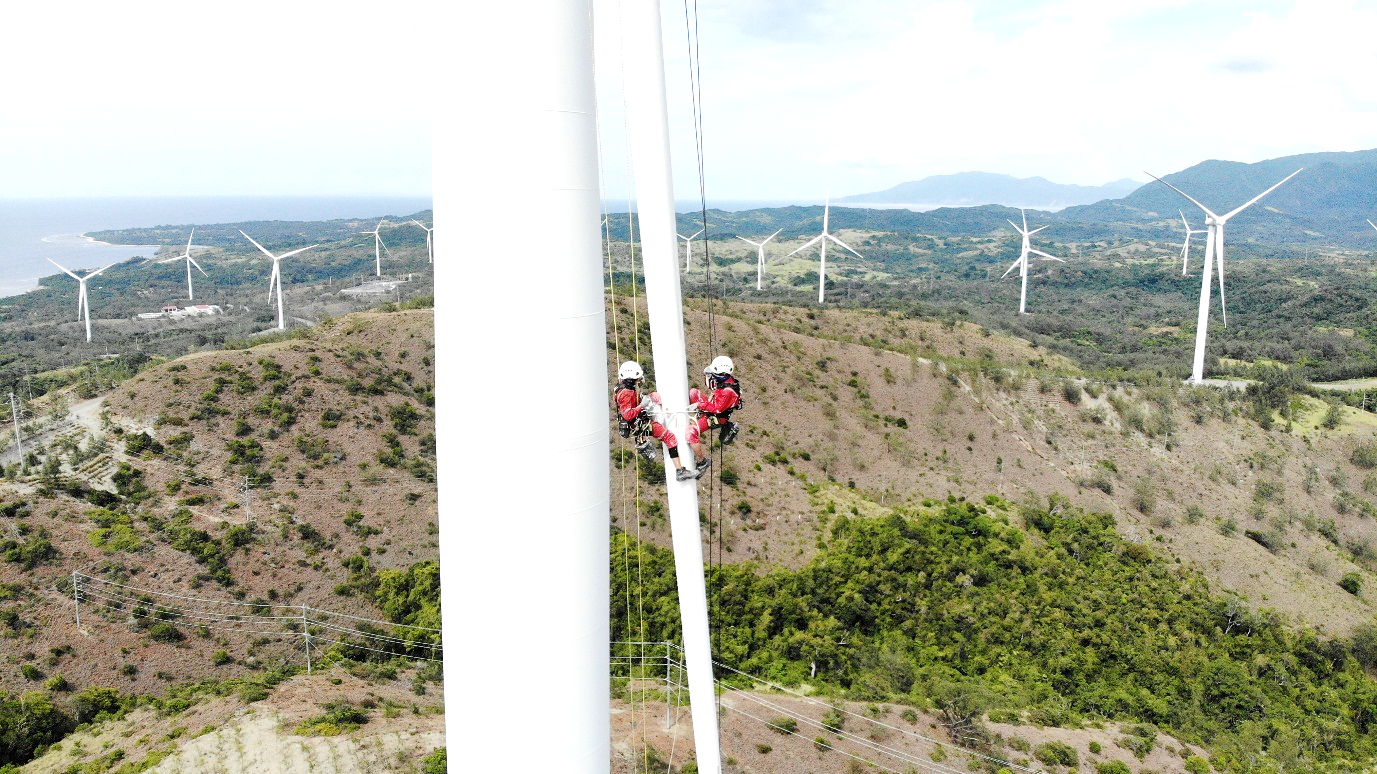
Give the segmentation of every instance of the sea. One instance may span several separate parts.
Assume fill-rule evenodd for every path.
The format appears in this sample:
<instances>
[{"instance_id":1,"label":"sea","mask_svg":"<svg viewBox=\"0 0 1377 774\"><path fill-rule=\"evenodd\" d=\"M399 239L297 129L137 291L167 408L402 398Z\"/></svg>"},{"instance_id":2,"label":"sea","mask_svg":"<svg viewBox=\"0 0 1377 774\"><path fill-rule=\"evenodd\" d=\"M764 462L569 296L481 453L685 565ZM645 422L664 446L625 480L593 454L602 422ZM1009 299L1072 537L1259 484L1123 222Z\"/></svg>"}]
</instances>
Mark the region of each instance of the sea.
<instances>
[{"instance_id":1,"label":"sea","mask_svg":"<svg viewBox=\"0 0 1377 774\"><path fill-rule=\"evenodd\" d=\"M309 221L410 215L432 207L431 197L141 197L125 198L0 199L0 298L22 294L38 286L38 279L60 272L49 260L73 270L97 268L138 256L152 256L157 246L108 245L82 236L86 233L103 230L162 226L215 224L251 221Z\"/></svg>"}]
</instances>

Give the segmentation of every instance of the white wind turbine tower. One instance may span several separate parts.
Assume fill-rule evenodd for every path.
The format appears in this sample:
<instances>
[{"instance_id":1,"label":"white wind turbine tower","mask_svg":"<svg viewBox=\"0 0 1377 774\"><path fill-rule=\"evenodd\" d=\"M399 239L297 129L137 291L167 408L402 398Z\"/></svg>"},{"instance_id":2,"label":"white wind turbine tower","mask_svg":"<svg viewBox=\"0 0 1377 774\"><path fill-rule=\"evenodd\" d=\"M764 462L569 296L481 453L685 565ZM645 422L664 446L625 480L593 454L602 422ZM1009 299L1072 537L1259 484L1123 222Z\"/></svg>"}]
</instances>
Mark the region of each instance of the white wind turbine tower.
<instances>
[{"instance_id":1,"label":"white wind turbine tower","mask_svg":"<svg viewBox=\"0 0 1377 774\"><path fill-rule=\"evenodd\" d=\"M704 232L704 228L700 230L691 236L685 237L676 233L679 239L684 240L686 245L686 251L685 272L690 268L691 260L691 244L693 240Z\"/></svg>"},{"instance_id":2,"label":"white wind turbine tower","mask_svg":"<svg viewBox=\"0 0 1377 774\"><path fill-rule=\"evenodd\" d=\"M1178 211L1181 216L1186 230L1186 234L1181 253L1183 262L1183 276L1187 276L1187 266L1191 237L1196 234L1207 233L1207 230L1195 230L1191 229L1187 220L1182 212Z\"/></svg>"},{"instance_id":3,"label":"white wind turbine tower","mask_svg":"<svg viewBox=\"0 0 1377 774\"><path fill-rule=\"evenodd\" d=\"M428 227L417 220L413 219L411 222L425 230L427 235L427 246L429 263L433 264L433 243L432 238L434 227Z\"/></svg>"},{"instance_id":4,"label":"white wind turbine tower","mask_svg":"<svg viewBox=\"0 0 1377 774\"><path fill-rule=\"evenodd\" d=\"M194 300L191 269L194 265L204 276L208 276L195 260L191 256L190 251L192 247L192 239L194 236L194 228L193 228L187 244L186 250L183 255L158 261L159 264L168 263L180 260L186 260L186 267L188 287L188 296L189 300Z\"/></svg>"},{"instance_id":5,"label":"white wind turbine tower","mask_svg":"<svg viewBox=\"0 0 1377 774\"><path fill-rule=\"evenodd\" d=\"M79 282L79 296L77 320L81 321L84 314L86 330L86 342L91 342L91 329L87 280L98 275L115 264L111 264L80 277L71 271L51 260L46 259L55 266Z\"/></svg>"},{"instance_id":6,"label":"white wind turbine tower","mask_svg":"<svg viewBox=\"0 0 1377 774\"><path fill-rule=\"evenodd\" d=\"M1219 281L1223 322L1227 326L1227 314L1224 295L1224 226L1229 219L1261 199L1302 171L1298 169L1270 188L1237 208L1223 215L1218 215L1190 196L1164 180L1148 174L1198 206L1205 213L1207 226L1206 249L1199 307L1191 383L1198 384L1203 383L1203 371L1211 289L1212 260L1218 261Z\"/></svg>"},{"instance_id":7,"label":"white wind turbine tower","mask_svg":"<svg viewBox=\"0 0 1377 774\"><path fill-rule=\"evenodd\" d=\"M390 257L390 252L382 241L380 235L380 231L381 227L385 221L380 221L373 231L365 232L358 232L361 234L371 235L375 236L375 270L377 276L381 277L380 262L380 258L383 251L386 250ZM429 245L429 228L427 231Z\"/></svg>"},{"instance_id":8,"label":"white wind turbine tower","mask_svg":"<svg viewBox=\"0 0 1377 774\"><path fill-rule=\"evenodd\" d=\"M789 255L795 254L821 241L821 254L819 272L819 288L818 303L824 303L826 255L827 241L830 240L860 258L865 259L860 254L840 240L830 234L829 229L830 195L825 201L823 229L821 234L790 253Z\"/></svg>"},{"instance_id":9,"label":"white wind turbine tower","mask_svg":"<svg viewBox=\"0 0 1377 774\"><path fill-rule=\"evenodd\" d=\"M765 260L765 245L782 231L782 228L761 242L757 243L739 236L737 238L757 247L758 251L757 278L757 291L761 290L763 267Z\"/></svg>"},{"instance_id":10,"label":"white wind turbine tower","mask_svg":"<svg viewBox=\"0 0 1377 774\"><path fill-rule=\"evenodd\" d=\"M1030 254L1035 254L1046 260L1065 262L1064 259L1059 258L1038 250L1032 249L1030 243L1030 236L1048 227L1044 226L1032 230L1028 229L1025 212L1021 209L1023 224L1022 228L1012 222L1008 221L1022 236L1022 245L1020 257L1009 267L1001 278L1007 277L1015 268L1020 269L1021 283L1021 290L1019 314L1026 314L1026 296L1028 269L1028 258Z\"/></svg>"},{"instance_id":11,"label":"white wind turbine tower","mask_svg":"<svg viewBox=\"0 0 1377 774\"><path fill-rule=\"evenodd\" d=\"M241 230L241 234L272 260L273 264L268 295L270 303L271 301L274 287L276 285L279 326L279 330L285 330L285 321L283 305L282 282L280 271L280 260L305 251L319 245L312 245L279 255L275 255L271 253Z\"/></svg>"}]
</instances>

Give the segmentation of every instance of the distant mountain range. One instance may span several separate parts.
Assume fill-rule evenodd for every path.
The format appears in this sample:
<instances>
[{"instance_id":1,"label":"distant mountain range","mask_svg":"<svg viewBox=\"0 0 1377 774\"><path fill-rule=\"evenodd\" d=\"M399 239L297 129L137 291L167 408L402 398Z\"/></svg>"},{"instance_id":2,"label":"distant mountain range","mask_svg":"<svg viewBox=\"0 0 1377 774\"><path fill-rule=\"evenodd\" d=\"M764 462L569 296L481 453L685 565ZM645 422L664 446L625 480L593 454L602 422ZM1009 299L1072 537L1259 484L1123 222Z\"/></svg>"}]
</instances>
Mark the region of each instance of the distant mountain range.
<instances>
[{"instance_id":1,"label":"distant mountain range","mask_svg":"<svg viewBox=\"0 0 1377 774\"><path fill-rule=\"evenodd\" d=\"M1301 154L1253 163L1210 160L1162 177L1221 214L1244 203L1298 169L1304 170L1275 192L1229 221L1229 236L1234 245L1245 242L1299 246L1333 245L1363 250L1377 249L1377 233L1365 220L1377 220L1377 149L1360 151ZM1182 231L1179 212L1185 214L1194 228L1203 228L1203 213L1180 195L1154 181L1120 196L1052 211L1027 206L1030 225L1053 224L1044 234L1053 241L1080 242L1123 237L1162 240L1179 239ZM838 206L858 197L833 200L830 220L833 229L859 229L905 233L965 235L991 234L1008 230L1006 219L1018 219L1018 211L1009 205L946 206L928 211ZM793 206L735 211L708 210L709 239L762 236L783 228L783 240L816 233L821 227L823 206ZM968 173L944 177L1000 180L1063 188L1099 190L1081 186L1059 186L1038 178L1019 180L1008 176ZM679 214L679 228L690 234L701 225L698 211ZM627 232L625 219L613 219L612 237L625 240ZM890 189L894 191L945 179L936 177ZM890 191L863 196L887 198ZM1132 181L1120 181L1126 187L1138 185Z\"/></svg>"},{"instance_id":2,"label":"distant mountain range","mask_svg":"<svg viewBox=\"0 0 1377 774\"><path fill-rule=\"evenodd\" d=\"M843 197L834 200L839 204L865 204L901 206L917 209L934 209L940 207L966 207L992 204L1052 211L1069 207L1125 197L1144 184L1127 178L1098 186L1088 186L1054 183L1041 177L1017 178L1008 175L983 172L964 172L959 174L930 176L921 180L903 183L883 191Z\"/></svg>"}]
</instances>

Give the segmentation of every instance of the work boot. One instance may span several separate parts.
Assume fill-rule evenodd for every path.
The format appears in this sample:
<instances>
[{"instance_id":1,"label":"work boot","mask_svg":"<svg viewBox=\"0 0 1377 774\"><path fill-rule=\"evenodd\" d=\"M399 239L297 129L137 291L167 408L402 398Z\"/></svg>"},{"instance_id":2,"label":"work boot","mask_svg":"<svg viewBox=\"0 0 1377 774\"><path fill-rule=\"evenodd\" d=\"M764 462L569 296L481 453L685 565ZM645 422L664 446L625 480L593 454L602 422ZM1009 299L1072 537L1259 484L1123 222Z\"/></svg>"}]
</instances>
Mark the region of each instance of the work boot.
<instances>
[{"instance_id":1,"label":"work boot","mask_svg":"<svg viewBox=\"0 0 1377 774\"><path fill-rule=\"evenodd\" d=\"M657 456L653 445L650 441L646 441L636 446L636 451L642 456L650 462L655 463Z\"/></svg>"},{"instance_id":2,"label":"work boot","mask_svg":"<svg viewBox=\"0 0 1377 774\"><path fill-rule=\"evenodd\" d=\"M695 471L691 471L686 468L678 468L676 472L676 480L681 481L685 481L696 478Z\"/></svg>"},{"instance_id":3,"label":"work boot","mask_svg":"<svg viewBox=\"0 0 1377 774\"><path fill-rule=\"evenodd\" d=\"M706 474L711 465L711 458L709 457L697 462L697 468L695 478L700 478Z\"/></svg>"},{"instance_id":4,"label":"work boot","mask_svg":"<svg viewBox=\"0 0 1377 774\"><path fill-rule=\"evenodd\" d=\"M739 431L739 423L729 423L720 435L720 442L723 446L731 444L736 438Z\"/></svg>"}]
</instances>

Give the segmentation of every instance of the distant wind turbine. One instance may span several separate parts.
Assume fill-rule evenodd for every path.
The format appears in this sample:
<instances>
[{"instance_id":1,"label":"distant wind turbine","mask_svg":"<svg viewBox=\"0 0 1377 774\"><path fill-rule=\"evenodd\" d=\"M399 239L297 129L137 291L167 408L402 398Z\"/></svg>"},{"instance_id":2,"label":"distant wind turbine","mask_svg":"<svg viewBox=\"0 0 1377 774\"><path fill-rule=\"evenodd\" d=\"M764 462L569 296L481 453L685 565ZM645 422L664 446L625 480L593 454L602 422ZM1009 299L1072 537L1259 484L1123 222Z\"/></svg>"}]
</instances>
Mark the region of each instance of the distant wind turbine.
<instances>
[{"instance_id":1,"label":"distant wind turbine","mask_svg":"<svg viewBox=\"0 0 1377 774\"><path fill-rule=\"evenodd\" d=\"M1224 294L1224 227L1228 220L1264 197L1299 173L1303 168L1297 170L1267 190L1235 209L1223 215L1218 215L1190 196L1169 183L1148 173L1152 177L1192 202L1205 213L1207 226L1206 249L1198 314L1196 337L1191 382L1197 384L1203 382L1203 370L1211 291L1212 260L1218 261L1219 281L1223 322L1227 326L1227 316Z\"/></svg>"},{"instance_id":2,"label":"distant wind turbine","mask_svg":"<svg viewBox=\"0 0 1377 774\"><path fill-rule=\"evenodd\" d=\"M1377 224L1374 224L1370 219L1366 221L1375 229L1377 229Z\"/></svg>"},{"instance_id":3,"label":"distant wind turbine","mask_svg":"<svg viewBox=\"0 0 1377 774\"><path fill-rule=\"evenodd\" d=\"M739 236L737 238L757 247L758 251L757 278L757 290L761 290L762 282L763 267L765 262L765 245L782 231L782 228L761 242L757 243Z\"/></svg>"},{"instance_id":4,"label":"distant wind turbine","mask_svg":"<svg viewBox=\"0 0 1377 774\"><path fill-rule=\"evenodd\" d=\"M274 255L241 230L241 234L272 260L273 264L268 295L269 301L271 303L274 285L277 291L277 298L279 329L285 331L285 321L283 305L282 282L280 271L280 260L313 248L319 245L315 244L280 255Z\"/></svg>"},{"instance_id":5,"label":"distant wind turbine","mask_svg":"<svg viewBox=\"0 0 1377 774\"><path fill-rule=\"evenodd\" d=\"M55 266L79 282L79 295L77 320L81 321L84 314L86 331L86 342L91 342L91 330L89 300L86 281L100 274L115 264L111 264L80 277L71 271L51 260L46 259Z\"/></svg>"},{"instance_id":6,"label":"distant wind turbine","mask_svg":"<svg viewBox=\"0 0 1377 774\"><path fill-rule=\"evenodd\" d=\"M694 239L703 233L705 229L701 229L691 236L685 237L676 233L680 240L684 240L686 245L686 254L685 271L689 270L691 263L691 244Z\"/></svg>"},{"instance_id":7,"label":"distant wind turbine","mask_svg":"<svg viewBox=\"0 0 1377 774\"><path fill-rule=\"evenodd\" d=\"M427 246L429 262L433 265L433 243L432 238L434 227L428 227L417 220L413 219L411 222L425 230L427 235ZM606 222L604 218L604 226Z\"/></svg>"},{"instance_id":8,"label":"distant wind turbine","mask_svg":"<svg viewBox=\"0 0 1377 774\"><path fill-rule=\"evenodd\" d=\"M380 262L380 258L383 251L386 250L390 257L390 252L381 240L380 231L381 227L385 221L380 221L373 231L365 232L358 232L361 234L371 235L375 236L375 270L377 276L381 277Z\"/></svg>"},{"instance_id":9,"label":"distant wind turbine","mask_svg":"<svg viewBox=\"0 0 1377 774\"><path fill-rule=\"evenodd\" d=\"M1183 213L1179 210L1178 212L1181 216L1186 230L1186 234L1181 253L1183 262L1183 276L1187 276L1187 264L1191 238L1195 234L1207 233L1207 230L1195 230L1191 229L1188 222Z\"/></svg>"},{"instance_id":10,"label":"distant wind turbine","mask_svg":"<svg viewBox=\"0 0 1377 774\"><path fill-rule=\"evenodd\" d=\"M188 296L189 300L194 300L191 269L194 265L204 276L208 276L204 270L191 256L190 251L192 247L192 239L194 236L194 228L193 228L187 244L186 251L182 255L155 262L161 264L182 260L186 260L186 267L188 287Z\"/></svg>"},{"instance_id":11,"label":"distant wind turbine","mask_svg":"<svg viewBox=\"0 0 1377 774\"><path fill-rule=\"evenodd\" d=\"M817 243L821 242L821 254L819 270L819 289L818 302L823 304L825 292L825 277L827 241L830 240L845 249L863 259L861 255L849 246L830 234L829 229L830 195L825 201L823 229L821 234L790 253L789 255L795 254Z\"/></svg>"},{"instance_id":12,"label":"distant wind turbine","mask_svg":"<svg viewBox=\"0 0 1377 774\"><path fill-rule=\"evenodd\" d=\"M1038 250L1032 249L1030 243L1030 236L1048 227L1044 226L1032 230L1028 229L1025 212L1021 209L1023 224L1022 228L1012 222L1008 221L1022 236L1022 244L1020 257L1009 267L1001 278L1007 277L1015 268L1020 269L1021 281L1021 290L1019 314L1026 314L1026 296L1029 254L1035 254L1046 260L1065 262L1064 259L1059 258Z\"/></svg>"}]
</instances>

